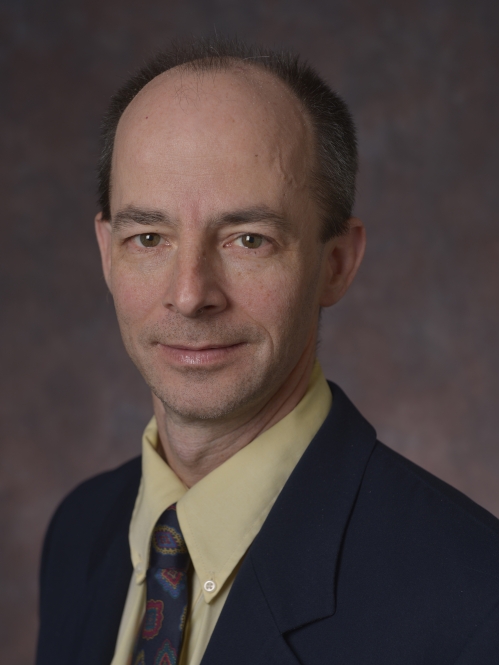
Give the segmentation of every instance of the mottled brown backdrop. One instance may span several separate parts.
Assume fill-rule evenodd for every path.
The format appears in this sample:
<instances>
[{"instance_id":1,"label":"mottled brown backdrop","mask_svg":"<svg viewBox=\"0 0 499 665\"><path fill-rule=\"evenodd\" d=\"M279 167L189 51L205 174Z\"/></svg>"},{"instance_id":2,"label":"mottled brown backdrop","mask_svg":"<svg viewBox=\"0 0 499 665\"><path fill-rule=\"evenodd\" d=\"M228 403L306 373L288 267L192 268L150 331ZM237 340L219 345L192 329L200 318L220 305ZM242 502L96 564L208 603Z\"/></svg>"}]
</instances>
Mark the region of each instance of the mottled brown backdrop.
<instances>
[{"instance_id":1,"label":"mottled brown backdrop","mask_svg":"<svg viewBox=\"0 0 499 665\"><path fill-rule=\"evenodd\" d=\"M171 37L188 34L236 33L245 38L293 46L311 60L350 104L359 128L361 163L357 211L368 227L369 245L365 262L348 297L323 318L321 356L328 377L340 383L379 431L380 439L470 495L499 516L499 354L497 342L499 322L498 129L499 4L494 0L355 0L1 0L0 4L1 132L1 402L1 550L0 661L12 665L31 664L36 630L36 580L41 539L54 506L78 481L138 454L141 431L151 413L149 394L122 348L111 302L102 279L92 225L99 121L111 92L148 52Z\"/></svg>"}]
</instances>

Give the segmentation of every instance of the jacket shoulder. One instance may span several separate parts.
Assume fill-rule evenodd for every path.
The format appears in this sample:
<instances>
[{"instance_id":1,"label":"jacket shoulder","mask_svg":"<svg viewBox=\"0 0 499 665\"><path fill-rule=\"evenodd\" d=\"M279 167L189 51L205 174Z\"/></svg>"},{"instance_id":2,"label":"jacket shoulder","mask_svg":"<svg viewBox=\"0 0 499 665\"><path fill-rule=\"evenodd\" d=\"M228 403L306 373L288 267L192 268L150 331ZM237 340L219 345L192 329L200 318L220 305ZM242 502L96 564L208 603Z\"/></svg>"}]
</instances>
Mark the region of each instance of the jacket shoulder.
<instances>
[{"instance_id":1,"label":"jacket shoulder","mask_svg":"<svg viewBox=\"0 0 499 665\"><path fill-rule=\"evenodd\" d=\"M499 520L487 510L480 506L464 494L382 443L378 441L374 450L372 459L373 467L383 474L388 473L401 493L406 495L411 494L411 499L417 503L420 511L425 512L425 519L438 523L441 518L452 528L458 528L461 535L465 533L473 534L473 538L481 538L489 541L495 546L499 546Z\"/></svg>"},{"instance_id":2,"label":"jacket shoulder","mask_svg":"<svg viewBox=\"0 0 499 665\"><path fill-rule=\"evenodd\" d=\"M128 495L135 497L137 493L141 474L141 459L137 457L112 470L101 473L82 482L65 497L59 505L54 514L49 525L46 538L46 544L60 533L66 539L71 538L75 547L79 541L88 543L90 537L104 521L109 510L119 498Z\"/></svg>"},{"instance_id":3,"label":"jacket shoulder","mask_svg":"<svg viewBox=\"0 0 499 665\"><path fill-rule=\"evenodd\" d=\"M82 515L89 512L102 512L103 502L111 501L129 486L137 484L140 479L141 469L141 462L140 457L136 457L114 469L100 473L83 481L72 490L60 503L54 514L54 520L66 515L81 511Z\"/></svg>"},{"instance_id":4,"label":"jacket shoulder","mask_svg":"<svg viewBox=\"0 0 499 665\"><path fill-rule=\"evenodd\" d=\"M463 494L381 443L377 442L366 470L357 500L351 527L357 543L363 538L369 538L369 555L376 564L371 573L411 595L413 605L437 621L452 609L458 626L457 617L473 619L478 623L499 603L499 520Z\"/></svg>"},{"instance_id":5,"label":"jacket shoulder","mask_svg":"<svg viewBox=\"0 0 499 665\"><path fill-rule=\"evenodd\" d=\"M343 594L344 604L348 606L350 621L359 622L359 629L376 614L382 625L391 626L398 636L397 649L414 648L415 643L423 656L421 662L452 662L479 640L480 631L494 629L497 636L497 613L499 606L499 520L463 494L377 441L365 471L347 532L343 560L344 588L361 588L364 597L373 601L364 603L360 612L358 606L352 607L348 594ZM499 653L499 642L494 638L489 647Z\"/></svg>"}]
</instances>

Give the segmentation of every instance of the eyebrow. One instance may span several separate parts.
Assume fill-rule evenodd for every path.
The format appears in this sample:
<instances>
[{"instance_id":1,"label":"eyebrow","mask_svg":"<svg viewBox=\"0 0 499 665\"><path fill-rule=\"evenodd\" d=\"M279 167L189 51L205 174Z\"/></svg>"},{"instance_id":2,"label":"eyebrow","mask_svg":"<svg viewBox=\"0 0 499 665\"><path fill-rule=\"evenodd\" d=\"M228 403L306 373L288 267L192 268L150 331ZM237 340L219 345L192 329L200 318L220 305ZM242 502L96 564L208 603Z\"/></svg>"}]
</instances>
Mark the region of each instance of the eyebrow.
<instances>
[{"instance_id":1,"label":"eyebrow","mask_svg":"<svg viewBox=\"0 0 499 665\"><path fill-rule=\"evenodd\" d=\"M217 228L232 225L242 225L251 223L264 222L269 223L278 230L288 232L290 231L292 226L289 220L266 205L256 205L251 207L224 213L211 220L211 224ZM177 223L160 210L154 209L144 209L129 205L116 213L111 222L114 229L119 230L133 224L148 226L161 224L162 225L177 226Z\"/></svg>"},{"instance_id":2,"label":"eyebrow","mask_svg":"<svg viewBox=\"0 0 499 665\"><path fill-rule=\"evenodd\" d=\"M214 226L218 227L230 225L240 225L249 223L264 222L269 223L278 230L287 231L291 230L291 224L289 220L266 205L259 205L224 214L215 220Z\"/></svg>"},{"instance_id":3,"label":"eyebrow","mask_svg":"<svg viewBox=\"0 0 499 665\"><path fill-rule=\"evenodd\" d=\"M133 224L138 224L146 226L160 224L167 224L171 222L165 214L158 210L138 208L130 205L117 212L111 221L112 226L115 230L119 230Z\"/></svg>"}]
</instances>

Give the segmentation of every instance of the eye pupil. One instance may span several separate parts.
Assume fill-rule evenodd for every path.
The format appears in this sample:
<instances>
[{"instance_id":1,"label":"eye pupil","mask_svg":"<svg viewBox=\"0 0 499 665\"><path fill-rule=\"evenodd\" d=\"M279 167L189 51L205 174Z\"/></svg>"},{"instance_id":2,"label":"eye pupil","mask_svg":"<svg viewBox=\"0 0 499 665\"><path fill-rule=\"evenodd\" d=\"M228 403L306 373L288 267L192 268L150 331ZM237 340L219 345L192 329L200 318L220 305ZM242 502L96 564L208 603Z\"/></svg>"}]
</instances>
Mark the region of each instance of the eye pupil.
<instances>
[{"instance_id":1,"label":"eye pupil","mask_svg":"<svg viewBox=\"0 0 499 665\"><path fill-rule=\"evenodd\" d=\"M160 236L155 233L144 233L139 236L141 244L145 247L154 247L158 245L160 240Z\"/></svg>"},{"instance_id":2,"label":"eye pupil","mask_svg":"<svg viewBox=\"0 0 499 665\"><path fill-rule=\"evenodd\" d=\"M255 249L259 247L262 243L262 237L257 235L247 234L242 237L242 244L247 248L251 249Z\"/></svg>"}]
</instances>

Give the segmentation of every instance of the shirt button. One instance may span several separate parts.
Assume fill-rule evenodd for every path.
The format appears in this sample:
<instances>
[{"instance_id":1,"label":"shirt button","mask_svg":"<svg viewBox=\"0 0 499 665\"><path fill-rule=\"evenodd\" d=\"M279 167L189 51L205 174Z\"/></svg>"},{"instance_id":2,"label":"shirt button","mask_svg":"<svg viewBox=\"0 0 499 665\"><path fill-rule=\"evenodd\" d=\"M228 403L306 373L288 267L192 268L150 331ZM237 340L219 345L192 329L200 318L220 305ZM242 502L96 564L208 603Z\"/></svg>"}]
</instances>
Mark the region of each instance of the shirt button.
<instances>
[{"instance_id":1,"label":"shirt button","mask_svg":"<svg viewBox=\"0 0 499 665\"><path fill-rule=\"evenodd\" d=\"M214 591L215 591L216 587L215 581L209 580L204 583L204 590L210 593Z\"/></svg>"},{"instance_id":2,"label":"shirt button","mask_svg":"<svg viewBox=\"0 0 499 665\"><path fill-rule=\"evenodd\" d=\"M144 572L144 564L142 563L138 563L136 566L136 573L140 575Z\"/></svg>"}]
</instances>

